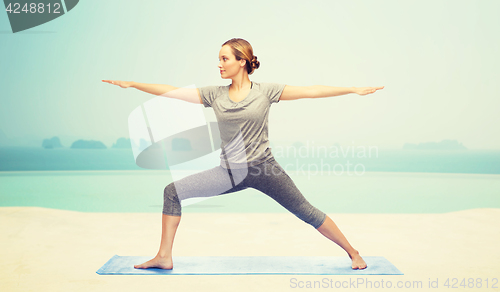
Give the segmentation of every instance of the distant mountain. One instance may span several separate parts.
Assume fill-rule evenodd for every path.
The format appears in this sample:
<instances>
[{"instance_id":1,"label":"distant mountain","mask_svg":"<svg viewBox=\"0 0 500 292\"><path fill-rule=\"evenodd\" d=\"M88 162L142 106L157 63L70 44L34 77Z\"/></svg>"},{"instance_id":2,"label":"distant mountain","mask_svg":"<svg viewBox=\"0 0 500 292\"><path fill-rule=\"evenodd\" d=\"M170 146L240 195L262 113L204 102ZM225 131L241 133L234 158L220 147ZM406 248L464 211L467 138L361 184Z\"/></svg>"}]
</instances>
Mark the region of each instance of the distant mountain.
<instances>
[{"instance_id":1,"label":"distant mountain","mask_svg":"<svg viewBox=\"0 0 500 292\"><path fill-rule=\"evenodd\" d=\"M173 138L171 144L172 142L172 150L175 151L189 151L193 150L191 145L191 141L189 139L181 138Z\"/></svg>"},{"instance_id":2,"label":"distant mountain","mask_svg":"<svg viewBox=\"0 0 500 292\"><path fill-rule=\"evenodd\" d=\"M467 150L467 148L461 143L460 143L456 140L444 140L440 142L428 142L416 144L406 143L403 145L403 149L406 150Z\"/></svg>"},{"instance_id":3,"label":"distant mountain","mask_svg":"<svg viewBox=\"0 0 500 292\"><path fill-rule=\"evenodd\" d=\"M118 140L113 144L111 148L131 148L131 140L127 138L122 138L124 137L116 139Z\"/></svg>"},{"instance_id":4,"label":"distant mountain","mask_svg":"<svg viewBox=\"0 0 500 292\"><path fill-rule=\"evenodd\" d=\"M79 149L104 149L108 148L100 141L90 140L78 140L74 142L73 143L70 148Z\"/></svg>"},{"instance_id":5,"label":"distant mountain","mask_svg":"<svg viewBox=\"0 0 500 292\"><path fill-rule=\"evenodd\" d=\"M64 147L61 144L59 137L55 136L50 139L44 139L42 143L42 147L46 149L60 148Z\"/></svg>"},{"instance_id":6,"label":"distant mountain","mask_svg":"<svg viewBox=\"0 0 500 292\"><path fill-rule=\"evenodd\" d=\"M306 146L305 144L300 141L297 141L293 143L292 146L292 147L299 148Z\"/></svg>"}]
</instances>

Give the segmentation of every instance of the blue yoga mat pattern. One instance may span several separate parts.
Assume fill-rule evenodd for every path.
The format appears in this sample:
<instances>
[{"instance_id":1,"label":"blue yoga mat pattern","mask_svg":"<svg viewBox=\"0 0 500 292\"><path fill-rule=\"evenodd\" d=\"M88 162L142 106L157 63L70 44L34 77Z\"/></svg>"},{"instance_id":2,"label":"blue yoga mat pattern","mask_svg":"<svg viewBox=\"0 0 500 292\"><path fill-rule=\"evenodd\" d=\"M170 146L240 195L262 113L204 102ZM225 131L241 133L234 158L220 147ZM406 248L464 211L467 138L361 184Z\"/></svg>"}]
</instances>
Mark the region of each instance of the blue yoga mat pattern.
<instances>
[{"instance_id":1,"label":"blue yoga mat pattern","mask_svg":"<svg viewBox=\"0 0 500 292\"><path fill-rule=\"evenodd\" d=\"M171 270L165 270L156 268L144 269L135 269L134 265L143 263L153 258L152 256L121 256L115 255L97 271L97 274L104 275L225 275L268 274L321 275L404 275L393 264L383 257L379 256L362 256L367 264L367 268L362 270L353 270L351 267L351 260L346 256L235 256L195 256L173 257L174 268Z\"/></svg>"}]
</instances>

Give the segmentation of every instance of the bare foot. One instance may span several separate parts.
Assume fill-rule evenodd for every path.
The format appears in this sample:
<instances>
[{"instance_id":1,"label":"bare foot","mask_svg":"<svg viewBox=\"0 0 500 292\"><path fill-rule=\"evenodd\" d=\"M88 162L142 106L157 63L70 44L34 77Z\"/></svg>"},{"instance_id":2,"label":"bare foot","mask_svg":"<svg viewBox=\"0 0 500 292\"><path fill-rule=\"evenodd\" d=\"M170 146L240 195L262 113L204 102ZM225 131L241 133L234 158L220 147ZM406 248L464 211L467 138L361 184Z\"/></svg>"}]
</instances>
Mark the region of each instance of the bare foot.
<instances>
[{"instance_id":1,"label":"bare foot","mask_svg":"<svg viewBox=\"0 0 500 292\"><path fill-rule=\"evenodd\" d=\"M359 254L360 253L356 250L354 251L356 252L351 255L350 253L349 256L351 258L352 262L352 269L360 269L358 270L364 269L368 266Z\"/></svg>"},{"instance_id":2,"label":"bare foot","mask_svg":"<svg viewBox=\"0 0 500 292\"><path fill-rule=\"evenodd\" d=\"M156 257L142 264L138 265L134 265L134 268L141 269L154 268L169 269L173 269L173 265L172 258L170 257L160 257L157 255Z\"/></svg>"}]
</instances>

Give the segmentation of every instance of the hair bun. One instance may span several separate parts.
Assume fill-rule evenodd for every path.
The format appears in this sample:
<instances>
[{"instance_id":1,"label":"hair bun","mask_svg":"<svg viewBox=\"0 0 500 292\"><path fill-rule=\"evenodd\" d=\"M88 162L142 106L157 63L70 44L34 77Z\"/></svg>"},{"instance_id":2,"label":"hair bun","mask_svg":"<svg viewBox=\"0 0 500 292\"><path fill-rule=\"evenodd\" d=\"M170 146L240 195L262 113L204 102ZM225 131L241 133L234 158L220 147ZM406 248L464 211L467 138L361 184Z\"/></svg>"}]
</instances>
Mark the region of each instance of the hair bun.
<instances>
[{"instance_id":1,"label":"hair bun","mask_svg":"<svg viewBox=\"0 0 500 292\"><path fill-rule=\"evenodd\" d=\"M253 56L252 61L251 59L252 68L256 68L255 69L259 68L260 64L261 63L257 60L257 56Z\"/></svg>"}]
</instances>

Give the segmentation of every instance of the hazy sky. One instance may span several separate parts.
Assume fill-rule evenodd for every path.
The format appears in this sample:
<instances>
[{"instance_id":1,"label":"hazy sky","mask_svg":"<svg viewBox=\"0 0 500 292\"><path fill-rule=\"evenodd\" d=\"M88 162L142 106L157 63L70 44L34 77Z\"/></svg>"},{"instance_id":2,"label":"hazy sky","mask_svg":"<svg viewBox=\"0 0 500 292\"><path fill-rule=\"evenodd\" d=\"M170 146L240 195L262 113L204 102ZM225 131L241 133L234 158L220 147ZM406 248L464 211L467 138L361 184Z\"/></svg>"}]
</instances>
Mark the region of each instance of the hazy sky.
<instances>
[{"instance_id":1,"label":"hazy sky","mask_svg":"<svg viewBox=\"0 0 500 292\"><path fill-rule=\"evenodd\" d=\"M69 13L55 20L24 32L12 34L6 12L0 13L0 130L0 144L41 144L41 139L59 136L66 147L77 139L102 140L108 147L120 137L128 137L128 116L131 111L154 96L134 89L123 89L101 82L102 79L132 80L136 82L169 84L180 87L187 86L228 85L232 81L220 78L217 66L219 50L223 42L236 36L250 41L262 66L249 78L253 81L283 83L296 86L325 85L342 87L385 86L383 90L368 96L352 94L337 97L283 101L272 105L270 113L270 141L314 141L318 144L373 145L383 148L401 148L404 143L437 142L446 139L458 140L470 149L500 149L500 103L498 86L500 62L499 1L268 1L156 1L132 2L114 1L82 1ZM203 109L210 119L212 109Z\"/></svg>"}]
</instances>

